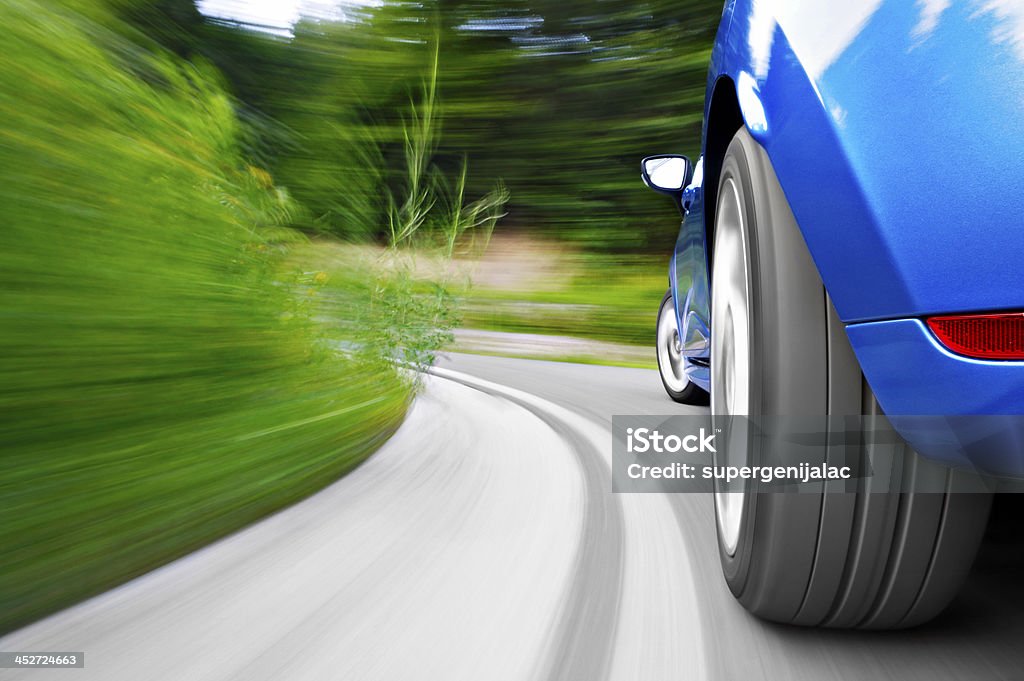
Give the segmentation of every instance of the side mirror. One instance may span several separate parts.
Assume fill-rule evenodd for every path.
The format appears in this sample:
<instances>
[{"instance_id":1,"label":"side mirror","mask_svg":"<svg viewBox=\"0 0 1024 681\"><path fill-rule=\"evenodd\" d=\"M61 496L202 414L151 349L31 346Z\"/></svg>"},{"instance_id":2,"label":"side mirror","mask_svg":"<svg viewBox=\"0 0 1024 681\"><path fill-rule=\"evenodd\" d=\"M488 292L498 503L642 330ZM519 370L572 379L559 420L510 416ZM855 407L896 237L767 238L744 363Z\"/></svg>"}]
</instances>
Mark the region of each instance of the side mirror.
<instances>
[{"instance_id":1,"label":"side mirror","mask_svg":"<svg viewBox=\"0 0 1024 681\"><path fill-rule=\"evenodd\" d=\"M684 189L690 181L692 173L692 164L687 157L680 155L658 155L644 158L641 164L642 178L645 184L653 190L672 196L678 200L681 198Z\"/></svg>"}]
</instances>

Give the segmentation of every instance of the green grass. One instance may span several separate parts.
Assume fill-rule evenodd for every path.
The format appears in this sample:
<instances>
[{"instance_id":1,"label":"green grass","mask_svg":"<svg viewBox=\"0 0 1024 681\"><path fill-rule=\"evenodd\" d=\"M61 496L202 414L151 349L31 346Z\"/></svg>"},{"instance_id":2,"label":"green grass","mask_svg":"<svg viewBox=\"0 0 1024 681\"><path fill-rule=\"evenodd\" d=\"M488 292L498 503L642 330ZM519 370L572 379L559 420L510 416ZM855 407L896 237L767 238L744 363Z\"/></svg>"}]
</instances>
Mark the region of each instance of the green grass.
<instances>
[{"instance_id":1,"label":"green grass","mask_svg":"<svg viewBox=\"0 0 1024 681\"><path fill-rule=\"evenodd\" d=\"M487 330L571 336L647 347L653 343L658 307L667 287L667 258L600 254L570 254L559 261L560 280L553 284L502 289L475 287L465 295L464 326Z\"/></svg>"},{"instance_id":2,"label":"green grass","mask_svg":"<svg viewBox=\"0 0 1024 681\"><path fill-rule=\"evenodd\" d=\"M337 330L325 328L313 313L366 314L366 291L355 285L333 289L331 306L312 305L326 287L302 268L303 244L282 227L295 207L265 172L248 166L238 150L239 124L216 71L125 40L124 34L51 3L17 0L1 5L0 130L0 424L4 436L0 459L0 634L132 578L264 516L335 480L365 459L402 421L410 389L390 366L369 354L340 357L326 342Z\"/></svg>"}]
</instances>

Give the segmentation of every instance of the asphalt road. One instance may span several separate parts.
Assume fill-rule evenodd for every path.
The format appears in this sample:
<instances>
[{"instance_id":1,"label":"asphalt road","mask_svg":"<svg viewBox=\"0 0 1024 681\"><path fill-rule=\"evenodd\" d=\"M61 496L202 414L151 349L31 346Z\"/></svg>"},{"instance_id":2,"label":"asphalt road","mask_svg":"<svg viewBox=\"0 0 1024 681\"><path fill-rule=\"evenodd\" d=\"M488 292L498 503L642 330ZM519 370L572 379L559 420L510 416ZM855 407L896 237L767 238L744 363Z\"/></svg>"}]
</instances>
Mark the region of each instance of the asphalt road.
<instances>
[{"instance_id":1,"label":"asphalt road","mask_svg":"<svg viewBox=\"0 0 1024 681\"><path fill-rule=\"evenodd\" d=\"M1005 531L990 538L960 599L937 621L915 631L877 634L809 630L761 623L733 601L719 574L712 503L708 495L611 494L609 469L611 414L679 414L689 409L668 401L653 371L455 355L443 360L396 436L358 470L306 501L153 573L1 639L0 651L86 651L85 670L0 670L0 679L297 679L486 681L506 679L626 680L657 679L873 679L1024 679L1024 564L1017 530Z\"/></svg>"}]
</instances>

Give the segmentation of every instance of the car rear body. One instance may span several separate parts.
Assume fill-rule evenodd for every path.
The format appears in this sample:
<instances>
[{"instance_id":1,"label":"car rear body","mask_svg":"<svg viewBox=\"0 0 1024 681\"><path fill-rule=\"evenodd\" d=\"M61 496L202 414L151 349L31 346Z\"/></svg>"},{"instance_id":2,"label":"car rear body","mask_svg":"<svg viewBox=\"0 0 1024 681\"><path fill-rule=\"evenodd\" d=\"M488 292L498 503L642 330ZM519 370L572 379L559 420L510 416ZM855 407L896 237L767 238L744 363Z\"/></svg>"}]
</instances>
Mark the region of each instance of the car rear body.
<instances>
[{"instance_id":1,"label":"car rear body","mask_svg":"<svg viewBox=\"0 0 1024 681\"><path fill-rule=\"evenodd\" d=\"M708 389L709 261L719 149L715 142L730 125L730 101L753 136L766 150L831 299L844 324L863 371L886 414L943 416L1024 414L1024 361L967 358L946 348L925 324L931 316L1024 310L1024 141L1020 129L1024 99L1024 3L997 0L839 3L732 0L726 4L709 71L702 158L688 193L689 207L669 271L691 380ZM1024 476L1024 449L1008 447L979 456L977 447L963 446L975 465L994 473ZM949 459L949 429L909 429L903 433L923 455ZM987 435L953 428L952 438L978 439Z\"/></svg>"}]
</instances>

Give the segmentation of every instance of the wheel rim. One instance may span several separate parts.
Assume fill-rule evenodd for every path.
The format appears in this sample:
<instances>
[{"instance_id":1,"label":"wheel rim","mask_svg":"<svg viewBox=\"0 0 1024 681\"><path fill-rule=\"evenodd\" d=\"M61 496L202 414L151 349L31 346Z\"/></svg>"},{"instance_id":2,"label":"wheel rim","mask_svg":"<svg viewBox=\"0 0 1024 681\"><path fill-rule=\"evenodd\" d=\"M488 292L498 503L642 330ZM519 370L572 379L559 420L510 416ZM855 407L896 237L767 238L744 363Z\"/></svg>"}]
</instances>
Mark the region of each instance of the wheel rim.
<instances>
[{"instance_id":1,"label":"wheel rim","mask_svg":"<svg viewBox=\"0 0 1024 681\"><path fill-rule=\"evenodd\" d=\"M668 387L675 392L682 392L686 387L689 381L685 371L685 364L682 354L682 347L675 316L673 300L670 296L662 307L658 322L657 346L659 365L663 379Z\"/></svg>"},{"instance_id":2,"label":"wheel rim","mask_svg":"<svg viewBox=\"0 0 1024 681\"><path fill-rule=\"evenodd\" d=\"M711 396L712 416L748 416L751 408L750 380L751 370L750 352L751 348L750 336L752 324L750 260L746 245L747 230L736 184L731 177L722 184L716 224L712 290L711 361ZM747 492L720 492L716 484L715 500L719 534L726 553L731 556L735 555L747 500ZM742 466L747 464L746 436L738 430L744 425L730 421L724 449L716 458L716 465Z\"/></svg>"}]
</instances>

